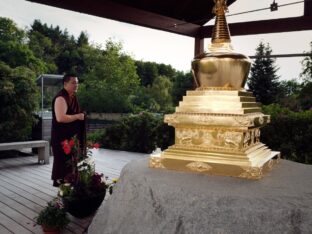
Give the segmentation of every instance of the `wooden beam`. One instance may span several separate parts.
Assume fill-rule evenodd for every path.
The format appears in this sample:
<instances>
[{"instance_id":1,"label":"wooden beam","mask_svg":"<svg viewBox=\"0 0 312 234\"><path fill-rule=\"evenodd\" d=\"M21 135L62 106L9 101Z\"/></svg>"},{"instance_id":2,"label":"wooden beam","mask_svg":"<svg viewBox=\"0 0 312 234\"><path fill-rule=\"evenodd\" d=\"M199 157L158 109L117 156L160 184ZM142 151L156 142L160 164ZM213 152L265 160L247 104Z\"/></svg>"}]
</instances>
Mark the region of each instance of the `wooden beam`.
<instances>
[{"instance_id":1,"label":"wooden beam","mask_svg":"<svg viewBox=\"0 0 312 234\"><path fill-rule=\"evenodd\" d=\"M275 54L274 56L274 54L259 56L258 55L248 56L248 57L252 59L259 58L282 58L299 57L308 57L308 56L312 57L312 53L297 53L293 54Z\"/></svg>"},{"instance_id":2,"label":"wooden beam","mask_svg":"<svg viewBox=\"0 0 312 234\"><path fill-rule=\"evenodd\" d=\"M53 0L27 0L29 1L52 6L78 12L97 16L110 19L133 24L179 34L194 37L198 32L201 26L196 24L189 23L184 21L172 18L146 11L131 7L107 0L100 0L102 1L95 0L91 1L85 0L79 0L81 1L73 0L59 1Z\"/></svg>"},{"instance_id":3,"label":"wooden beam","mask_svg":"<svg viewBox=\"0 0 312 234\"><path fill-rule=\"evenodd\" d=\"M312 0L304 0L304 16L312 16Z\"/></svg>"},{"instance_id":4,"label":"wooden beam","mask_svg":"<svg viewBox=\"0 0 312 234\"><path fill-rule=\"evenodd\" d=\"M286 18L279 19L275 19L259 21L255 21L238 23L229 24L230 31L232 36L245 35L259 34L276 33L308 30L312 30L312 16L304 16L300 17ZM201 28L201 29L197 37L203 38L207 38L211 37L212 31L213 26L205 26Z\"/></svg>"}]
</instances>

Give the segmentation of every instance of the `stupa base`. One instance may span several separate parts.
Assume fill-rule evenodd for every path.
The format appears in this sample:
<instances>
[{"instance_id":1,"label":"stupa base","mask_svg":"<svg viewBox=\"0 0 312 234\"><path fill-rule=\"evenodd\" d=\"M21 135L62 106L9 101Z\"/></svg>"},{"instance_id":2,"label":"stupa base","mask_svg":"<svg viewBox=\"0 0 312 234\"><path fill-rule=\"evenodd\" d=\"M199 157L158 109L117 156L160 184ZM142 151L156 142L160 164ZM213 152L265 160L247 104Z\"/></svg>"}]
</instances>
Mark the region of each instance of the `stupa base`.
<instances>
[{"instance_id":1,"label":"stupa base","mask_svg":"<svg viewBox=\"0 0 312 234\"><path fill-rule=\"evenodd\" d=\"M248 179L261 179L264 175L266 173L272 169L275 164L279 162L280 158L280 152L272 151L263 146L262 152L258 151L257 155L253 153L243 154L237 154L223 153L199 151L184 149L178 149L171 147L158 155L150 155L149 167L188 172L212 175L230 176Z\"/></svg>"}]
</instances>

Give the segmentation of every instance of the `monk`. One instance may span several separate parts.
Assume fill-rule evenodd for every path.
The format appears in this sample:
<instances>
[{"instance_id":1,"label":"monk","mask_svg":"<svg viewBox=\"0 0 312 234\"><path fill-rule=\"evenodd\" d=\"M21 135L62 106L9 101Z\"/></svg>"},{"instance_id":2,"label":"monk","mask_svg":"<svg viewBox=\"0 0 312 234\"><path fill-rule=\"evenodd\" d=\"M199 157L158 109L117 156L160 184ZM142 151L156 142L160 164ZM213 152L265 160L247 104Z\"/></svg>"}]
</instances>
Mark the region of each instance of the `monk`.
<instances>
[{"instance_id":1,"label":"monk","mask_svg":"<svg viewBox=\"0 0 312 234\"><path fill-rule=\"evenodd\" d=\"M68 74L63 76L63 88L54 98L52 102L52 119L51 142L52 150L54 158L52 173L53 186L57 187L62 184L65 176L72 171L70 164L66 162L72 158L68 155L66 155L62 147L62 141L71 139L73 136L77 136L80 143L80 147L83 148L85 141L85 114L81 111L77 97L75 95L78 89L78 79L76 76Z\"/></svg>"}]
</instances>

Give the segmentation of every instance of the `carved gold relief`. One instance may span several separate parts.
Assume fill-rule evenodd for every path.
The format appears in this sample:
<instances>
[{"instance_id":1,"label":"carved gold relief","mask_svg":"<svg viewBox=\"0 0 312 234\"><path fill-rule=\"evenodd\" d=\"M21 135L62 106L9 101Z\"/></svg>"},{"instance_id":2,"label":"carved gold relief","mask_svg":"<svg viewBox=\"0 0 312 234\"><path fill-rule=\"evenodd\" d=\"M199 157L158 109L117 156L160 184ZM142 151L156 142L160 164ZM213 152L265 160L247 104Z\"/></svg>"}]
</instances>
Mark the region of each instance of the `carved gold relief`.
<instances>
[{"instance_id":1,"label":"carved gold relief","mask_svg":"<svg viewBox=\"0 0 312 234\"><path fill-rule=\"evenodd\" d=\"M254 124L254 123L253 119L248 117L242 116L235 116L233 119L239 124L237 125L244 126L253 126Z\"/></svg>"},{"instance_id":2,"label":"carved gold relief","mask_svg":"<svg viewBox=\"0 0 312 234\"><path fill-rule=\"evenodd\" d=\"M212 168L209 164L202 162L194 162L187 164L186 167L193 171L200 172L206 172L212 169Z\"/></svg>"},{"instance_id":3,"label":"carved gold relief","mask_svg":"<svg viewBox=\"0 0 312 234\"><path fill-rule=\"evenodd\" d=\"M162 158L160 157L152 157L151 155L149 162L150 165L149 166L153 168L163 168L163 169L165 168L162 163Z\"/></svg>"},{"instance_id":4,"label":"carved gold relief","mask_svg":"<svg viewBox=\"0 0 312 234\"><path fill-rule=\"evenodd\" d=\"M264 123L269 121L268 116L261 113L254 113L242 115L225 114L205 113L191 113L177 112L177 113L166 115L165 116L164 122L174 126L184 125L187 124L207 126L219 126L221 125L231 127L261 127Z\"/></svg>"},{"instance_id":5,"label":"carved gold relief","mask_svg":"<svg viewBox=\"0 0 312 234\"><path fill-rule=\"evenodd\" d=\"M176 136L175 140L177 145L197 146L212 147L219 147L237 149L241 148L243 134L242 132L228 131L221 129L202 129L182 128L176 128Z\"/></svg>"},{"instance_id":6,"label":"carved gold relief","mask_svg":"<svg viewBox=\"0 0 312 234\"><path fill-rule=\"evenodd\" d=\"M243 178L250 179L258 179L262 178L263 174L262 169L262 167L251 167L247 169L242 173L237 177Z\"/></svg>"}]
</instances>

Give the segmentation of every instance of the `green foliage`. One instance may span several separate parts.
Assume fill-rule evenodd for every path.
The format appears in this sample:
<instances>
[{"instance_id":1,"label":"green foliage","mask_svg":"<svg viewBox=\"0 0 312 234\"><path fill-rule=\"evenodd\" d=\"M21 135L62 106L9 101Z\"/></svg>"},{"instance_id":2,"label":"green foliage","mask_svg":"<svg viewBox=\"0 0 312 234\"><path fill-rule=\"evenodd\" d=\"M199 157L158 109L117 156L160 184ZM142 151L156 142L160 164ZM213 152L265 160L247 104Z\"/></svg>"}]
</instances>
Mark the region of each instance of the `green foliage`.
<instances>
[{"instance_id":1,"label":"green foliage","mask_svg":"<svg viewBox=\"0 0 312 234\"><path fill-rule=\"evenodd\" d=\"M163 123L163 115L157 115L145 112L135 115L131 115L122 119L121 122L114 125L104 130L99 131L93 134L90 134L89 138L95 140L96 142L100 142L101 146L105 148L122 150L146 153L151 153L156 147L160 147L162 149L166 149L168 146L173 144L174 138L174 129Z\"/></svg>"},{"instance_id":2,"label":"green foliage","mask_svg":"<svg viewBox=\"0 0 312 234\"><path fill-rule=\"evenodd\" d=\"M150 111L157 112L162 112L164 113L172 111L172 99L171 95L172 85L171 81L166 77L164 76L160 76L153 82L152 86L147 86L146 91L153 100L155 100L155 103L157 103L157 107Z\"/></svg>"},{"instance_id":3,"label":"green foliage","mask_svg":"<svg viewBox=\"0 0 312 234\"><path fill-rule=\"evenodd\" d=\"M186 95L186 91L188 90L192 90L193 88L193 78L191 73L190 72L186 73L181 72L177 72L175 78L173 85L172 91L172 95L174 106L177 106L179 103L179 101L182 101L182 97Z\"/></svg>"},{"instance_id":4,"label":"green foliage","mask_svg":"<svg viewBox=\"0 0 312 234\"><path fill-rule=\"evenodd\" d=\"M312 138L312 111L296 112L292 112L285 108L283 108L278 105L263 106L264 113L271 115L271 123L266 126L262 129L261 136L262 141L272 149L281 152L282 158L302 163L312 164L312 144L311 146Z\"/></svg>"},{"instance_id":5,"label":"green foliage","mask_svg":"<svg viewBox=\"0 0 312 234\"><path fill-rule=\"evenodd\" d=\"M280 105L293 111L298 111L302 110L299 98L302 88L302 84L297 81L298 80L293 79L291 80L285 81L281 81L279 87L279 91L277 97L277 101Z\"/></svg>"},{"instance_id":6,"label":"green foliage","mask_svg":"<svg viewBox=\"0 0 312 234\"><path fill-rule=\"evenodd\" d=\"M298 96L298 97L300 104L302 110L312 110L312 81L310 82L305 82L302 86L302 88Z\"/></svg>"},{"instance_id":7,"label":"green foliage","mask_svg":"<svg viewBox=\"0 0 312 234\"><path fill-rule=\"evenodd\" d=\"M300 75L302 79L303 79L305 83L310 82L312 82L312 50L312 40L310 43L310 52L306 53L308 54L309 53L311 54L307 56L303 59L302 64L303 71L302 72Z\"/></svg>"},{"instance_id":8,"label":"green foliage","mask_svg":"<svg viewBox=\"0 0 312 234\"><path fill-rule=\"evenodd\" d=\"M136 69L138 75L140 79L140 84L145 87L150 86L153 84L156 79L160 76L166 76L171 81L173 81L176 73L175 69L172 68L171 65L166 65L162 63L160 64L154 63L156 62L151 62L135 61Z\"/></svg>"},{"instance_id":9,"label":"green foliage","mask_svg":"<svg viewBox=\"0 0 312 234\"><path fill-rule=\"evenodd\" d=\"M35 57L32 51L25 42L27 38L26 37L26 33L22 30L18 29L16 25L12 20L5 18L0 18L0 60L8 65L12 68L20 66L25 66L34 71L37 75L45 72L46 70L45 64L39 59Z\"/></svg>"},{"instance_id":10,"label":"green foliage","mask_svg":"<svg viewBox=\"0 0 312 234\"><path fill-rule=\"evenodd\" d=\"M25 140L30 136L32 127L35 121L34 117L32 115L37 106L38 95L38 91L34 81L34 72L25 67L19 67L12 69L4 63L0 61L0 98L1 102L0 111L0 142L5 142Z\"/></svg>"},{"instance_id":11,"label":"green foliage","mask_svg":"<svg viewBox=\"0 0 312 234\"><path fill-rule=\"evenodd\" d=\"M269 44L265 45L261 42L256 49L256 56L258 56L252 65L251 70L250 76L247 82L249 88L255 96L257 101L263 103L261 104L267 105L276 102L277 92L278 94L279 85L278 78L276 74L277 70L275 63L275 60L271 58L265 57L271 55L272 51Z\"/></svg>"},{"instance_id":12,"label":"green foliage","mask_svg":"<svg viewBox=\"0 0 312 234\"><path fill-rule=\"evenodd\" d=\"M74 73L80 76L85 73L84 54L84 47L89 47L87 34L82 31L77 40L72 36L68 34L67 30L61 30L58 25L57 27L50 26L50 27L46 24L42 24L39 20L35 20L28 32L29 41L28 44L31 49L37 57L43 60L47 68L49 73L57 73L61 74L66 73Z\"/></svg>"},{"instance_id":13,"label":"green foliage","mask_svg":"<svg viewBox=\"0 0 312 234\"><path fill-rule=\"evenodd\" d=\"M69 224L70 220L69 220L66 212L59 201L55 200L54 200L50 202L49 201L46 207L39 213L38 217L35 218L37 223L38 224L46 227L59 229L59 230L63 229Z\"/></svg>"},{"instance_id":14,"label":"green foliage","mask_svg":"<svg viewBox=\"0 0 312 234\"><path fill-rule=\"evenodd\" d=\"M154 81L158 76L159 75L156 63L152 62L150 62L136 61L135 63L138 76L139 76L141 85L147 87L148 85L152 85Z\"/></svg>"},{"instance_id":15,"label":"green foliage","mask_svg":"<svg viewBox=\"0 0 312 234\"><path fill-rule=\"evenodd\" d=\"M121 52L121 44L108 41L105 50L101 50L100 48L89 48L85 57L85 62L90 69L90 71L83 77L84 83L80 86L79 95L81 105L85 110L95 112L130 112L132 109L132 98L139 86L139 79L136 73L136 70L133 59L127 55Z\"/></svg>"},{"instance_id":16,"label":"green foliage","mask_svg":"<svg viewBox=\"0 0 312 234\"><path fill-rule=\"evenodd\" d=\"M25 37L25 32L17 27L17 26L11 19L0 17L0 41L15 41L21 43L24 41Z\"/></svg>"}]
</instances>

